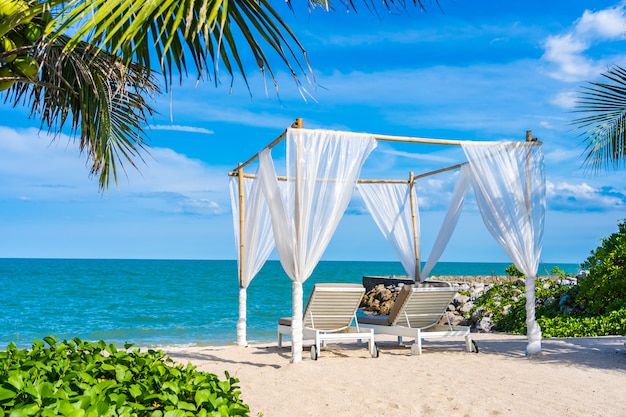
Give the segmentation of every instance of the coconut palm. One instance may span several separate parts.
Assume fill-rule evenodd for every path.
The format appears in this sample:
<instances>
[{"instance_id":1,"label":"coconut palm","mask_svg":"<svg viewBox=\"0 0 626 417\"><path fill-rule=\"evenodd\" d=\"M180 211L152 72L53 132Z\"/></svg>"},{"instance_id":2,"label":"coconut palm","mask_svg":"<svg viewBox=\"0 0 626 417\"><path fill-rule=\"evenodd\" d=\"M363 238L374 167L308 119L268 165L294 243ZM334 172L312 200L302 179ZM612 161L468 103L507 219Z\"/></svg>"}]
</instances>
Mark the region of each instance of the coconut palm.
<instances>
[{"instance_id":1,"label":"coconut palm","mask_svg":"<svg viewBox=\"0 0 626 417\"><path fill-rule=\"evenodd\" d=\"M160 92L156 79L147 69L136 63L125 61L120 57L105 51L101 51L92 44L82 41L73 43L72 48L68 48L70 37L55 32L53 37L43 37L44 29L53 16L49 14L50 4L35 1L29 4L13 0L0 0L0 82L0 90L7 90L5 102L14 106L30 106L31 116L41 117L41 128L52 132L55 136L67 126L70 134L78 139L81 153L85 154L91 166L91 174L99 176L100 190L106 189L112 179L117 185L118 177L118 167L124 168L123 160L136 167L135 161L142 158L141 152L145 150L145 135L143 129L153 110L145 98Z\"/></svg>"},{"instance_id":2,"label":"coconut palm","mask_svg":"<svg viewBox=\"0 0 626 417\"><path fill-rule=\"evenodd\" d=\"M72 132L80 134L81 150L88 154L92 164L91 173L100 175L100 187L105 190L112 178L117 184L117 165L121 159L133 162L145 145L142 127L153 110L143 98L159 91L153 73L160 72L164 79L166 89L171 88L174 75L187 76L192 69L199 79L208 78L218 83L218 69L225 70L228 75L240 74L247 86L248 63L250 58L258 70L278 87L271 63L277 61L291 73L297 85L301 86L300 76L308 82L314 82L305 49L285 22L267 0L161 0L157 1L101 0L0 0L0 40L38 21L45 27L41 39L24 45L0 45L0 91L11 86L8 101L14 104L29 103L34 113L42 116L42 125L58 133L70 116ZM6 69L17 64L8 62L21 55L28 57L20 66L30 68L29 73L15 74ZM328 11L333 6L326 0L307 0L310 7L324 6ZM404 1L382 0L386 7L405 6ZM414 5L423 9L422 0L414 0ZM372 0L363 0L368 8L374 7ZM354 3L349 0L345 6L354 9Z\"/></svg>"},{"instance_id":3,"label":"coconut palm","mask_svg":"<svg viewBox=\"0 0 626 417\"><path fill-rule=\"evenodd\" d=\"M615 65L602 74L607 82L592 82L587 86L583 87L582 93L578 100L575 111L587 114L572 121L576 128L584 131L580 134L586 146L584 165L592 170L597 172L603 169L618 169L626 165L626 69Z\"/></svg>"}]
</instances>

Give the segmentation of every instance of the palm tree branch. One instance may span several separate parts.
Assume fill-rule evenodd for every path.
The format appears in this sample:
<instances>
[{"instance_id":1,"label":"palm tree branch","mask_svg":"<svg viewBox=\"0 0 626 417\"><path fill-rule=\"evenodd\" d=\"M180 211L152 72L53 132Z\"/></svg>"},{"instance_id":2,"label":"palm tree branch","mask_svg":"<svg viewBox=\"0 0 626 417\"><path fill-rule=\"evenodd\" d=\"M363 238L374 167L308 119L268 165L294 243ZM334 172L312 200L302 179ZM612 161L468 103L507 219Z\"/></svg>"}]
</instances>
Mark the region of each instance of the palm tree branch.
<instances>
[{"instance_id":1,"label":"palm tree branch","mask_svg":"<svg viewBox=\"0 0 626 417\"><path fill-rule=\"evenodd\" d=\"M585 158L582 165L596 172L604 168L610 168L617 169L626 165L626 69L616 66L601 75L610 82L606 83L593 82L588 86L583 87L581 95L577 101L574 112L585 114L570 122L581 132L579 136L585 146Z\"/></svg>"}]
</instances>

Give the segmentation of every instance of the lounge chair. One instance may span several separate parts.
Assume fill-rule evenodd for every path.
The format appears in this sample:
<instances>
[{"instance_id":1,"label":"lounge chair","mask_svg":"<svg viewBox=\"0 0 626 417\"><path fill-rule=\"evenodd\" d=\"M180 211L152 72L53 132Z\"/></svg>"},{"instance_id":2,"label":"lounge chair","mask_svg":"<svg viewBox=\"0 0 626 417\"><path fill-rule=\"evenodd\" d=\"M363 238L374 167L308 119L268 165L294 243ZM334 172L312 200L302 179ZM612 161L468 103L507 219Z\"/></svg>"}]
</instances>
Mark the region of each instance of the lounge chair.
<instances>
[{"instance_id":1,"label":"lounge chair","mask_svg":"<svg viewBox=\"0 0 626 417\"><path fill-rule=\"evenodd\" d=\"M303 339L315 339L314 344L311 348L311 359L316 360L320 356L321 348L327 341L352 340L368 340L369 351L373 358L378 356L378 350L375 344L374 333L373 329L360 329L356 320L356 313L365 292L364 286L358 284L315 284L303 314ZM282 347L282 335L291 335L291 318L281 318L278 322L278 347ZM352 326L353 321L356 326Z\"/></svg>"},{"instance_id":2,"label":"lounge chair","mask_svg":"<svg viewBox=\"0 0 626 417\"><path fill-rule=\"evenodd\" d=\"M398 336L398 343L402 344L402 337L413 337L415 341L411 347L411 354L418 355L422 353L422 340L434 338L461 337L465 338L466 349L468 352L477 351L471 338L469 326L454 326L450 324L446 311L448 306L454 298L456 291L449 283L440 282L436 283L426 283L411 285L404 285L400 291L388 315L382 316L358 316L359 327L373 329L376 334L386 334ZM447 324L440 324L444 316L448 319Z\"/></svg>"}]
</instances>

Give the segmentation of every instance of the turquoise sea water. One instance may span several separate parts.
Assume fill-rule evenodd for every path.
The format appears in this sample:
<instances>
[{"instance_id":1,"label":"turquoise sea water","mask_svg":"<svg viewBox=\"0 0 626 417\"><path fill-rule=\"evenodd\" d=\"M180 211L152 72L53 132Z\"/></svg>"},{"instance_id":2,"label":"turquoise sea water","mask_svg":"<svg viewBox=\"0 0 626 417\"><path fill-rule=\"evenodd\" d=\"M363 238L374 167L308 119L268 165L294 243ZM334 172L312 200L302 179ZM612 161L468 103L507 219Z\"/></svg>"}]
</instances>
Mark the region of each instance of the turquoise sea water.
<instances>
[{"instance_id":1,"label":"turquoise sea water","mask_svg":"<svg viewBox=\"0 0 626 417\"><path fill-rule=\"evenodd\" d=\"M0 259L0 283L3 295L0 305L0 349L13 341L20 347L30 347L33 340L53 335L61 339L105 340L110 343L122 344L128 342L141 346L206 344L215 345L230 344L236 342L236 326L238 311L238 289L236 261L140 260L15 259ZM276 318L291 315L291 283L278 261L269 261L248 287L248 342L263 342L275 340ZM400 262L363 262L339 261L319 263L313 274L304 284L305 300L315 282L362 282L362 275L405 275ZM436 266L431 275L505 275L504 270L510 263L443 263ZM569 273L575 273L579 266L575 264L558 264L559 268ZM539 274L546 274L557 264L541 264Z\"/></svg>"}]
</instances>

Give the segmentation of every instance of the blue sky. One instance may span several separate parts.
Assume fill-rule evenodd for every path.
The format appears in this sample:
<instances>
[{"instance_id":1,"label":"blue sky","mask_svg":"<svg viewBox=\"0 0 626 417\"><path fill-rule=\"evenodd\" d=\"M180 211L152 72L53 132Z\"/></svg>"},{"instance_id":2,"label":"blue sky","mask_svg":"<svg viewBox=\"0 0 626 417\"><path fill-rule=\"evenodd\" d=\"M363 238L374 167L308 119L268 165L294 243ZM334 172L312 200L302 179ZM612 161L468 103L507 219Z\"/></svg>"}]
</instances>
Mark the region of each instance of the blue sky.
<instances>
[{"instance_id":1,"label":"blue sky","mask_svg":"<svg viewBox=\"0 0 626 417\"><path fill-rule=\"evenodd\" d=\"M222 73L217 87L209 81L196 86L193 77L174 89L171 98L165 94L154 101L159 113L151 122L149 137L152 152L138 172L128 167L128 177L102 195L76 145L63 134L51 143L51 137L38 131L39 121L30 119L27 109L0 105L0 257L234 259L235 253L227 173L279 135L295 118L302 117L306 127L334 129L384 134L475 140L523 140L527 129L544 142L548 194L542 262L582 263L603 237L616 231L618 221L625 217L625 173L621 171L593 175L581 169L583 146L569 124L576 116L571 109L584 82L600 80L600 73L612 64L626 65L626 4L614 1L522 2L495 2L483 0L440 0L441 10L432 2L425 13L413 8L392 15L381 8L376 16L362 6L358 13L345 13L341 6L333 12L298 10L294 16L282 3L274 4L306 48L318 84L305 86L314 99L304 100L289 74L274 60L279 84L279 98L270 83L266 95L262 78L252 66L248 70L252 97L241 78L236 76L231 92L229 75ZM412 146L382 143L364 167L363 178L403 178L462 161L458 148ZM331 260L395 260L394 255L356 197L322 259ZM509 261L487 232L474 206L469 203L442 261ZM454 181L454 173L426 180L430 192L419 195L422 224L422 255L425 259L439 227Z\"/></svg>"}]
</instances>

